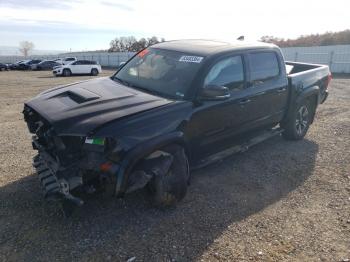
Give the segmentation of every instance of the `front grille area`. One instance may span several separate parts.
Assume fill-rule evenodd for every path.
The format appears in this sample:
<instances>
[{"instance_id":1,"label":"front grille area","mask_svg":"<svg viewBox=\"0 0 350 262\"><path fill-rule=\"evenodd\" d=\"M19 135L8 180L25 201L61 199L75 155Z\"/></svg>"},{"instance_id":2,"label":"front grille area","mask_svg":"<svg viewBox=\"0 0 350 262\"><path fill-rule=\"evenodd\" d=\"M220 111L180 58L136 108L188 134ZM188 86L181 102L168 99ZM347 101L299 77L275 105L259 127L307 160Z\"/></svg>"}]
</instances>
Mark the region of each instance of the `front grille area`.
<instances>
[{"instance_id":1,"label":"front grille area","mask_svg":"<svg viewBox=\"0 0 350 262\"><path fill-rule=\"evenodd\" d=\"M39 151L44 151L49 154L58 161L61 165L66 166L83 158L82 148L84 143L84 138L75 136L57 136L53 128L48 121L43 118L36 112L27 106L23 109L24 118L27 124L29 131L34 134L33 139L33 148Z\"/></svg>"},{"instance_id":2,"label":"front grille area","mask_svg":"<svg viewBox=\"0 0 350 262\"><path fill-rule=\"evenodd\" d=\"M52 198L63 193L64 190L66 195L70 192L62 189L62 184L67 184L73 188L79 185L80 183L71 184L72 178L75 177L75 181L79 180L81 176L79 172L79 166L85 156L82 149L84 142L84 137L64 136L58 136L51 124L40 115L29 107L26 106L23 111L24 118L28 126L29 131L33 134L32 143L34 149L38 151L38 155L33 160L33 165L36 170L46 198Z\"/></svg>"}]
</instances>

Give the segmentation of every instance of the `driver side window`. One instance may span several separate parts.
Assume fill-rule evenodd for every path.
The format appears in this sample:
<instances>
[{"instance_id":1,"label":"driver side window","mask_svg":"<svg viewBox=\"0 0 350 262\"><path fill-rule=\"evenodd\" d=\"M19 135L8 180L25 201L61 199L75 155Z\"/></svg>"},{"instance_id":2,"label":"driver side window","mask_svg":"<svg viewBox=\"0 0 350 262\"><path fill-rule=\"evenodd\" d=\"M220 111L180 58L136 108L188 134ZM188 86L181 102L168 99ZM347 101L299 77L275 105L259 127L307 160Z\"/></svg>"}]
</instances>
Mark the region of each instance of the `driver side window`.
<instances>
[{"instance_id":1,"label":"driver side window","mask_svg":"<svg viewBox=\"0 0 350 262\"><path fill-rule=\"evenodd\" d=\"M204 86L211 85L224 86L232 90L242 90L244 87L244 73L242 60L241 56L234 56L232 57L226 58L216 63L211 69L206 77L204 82Z\"/></svg>"}]
</instances>

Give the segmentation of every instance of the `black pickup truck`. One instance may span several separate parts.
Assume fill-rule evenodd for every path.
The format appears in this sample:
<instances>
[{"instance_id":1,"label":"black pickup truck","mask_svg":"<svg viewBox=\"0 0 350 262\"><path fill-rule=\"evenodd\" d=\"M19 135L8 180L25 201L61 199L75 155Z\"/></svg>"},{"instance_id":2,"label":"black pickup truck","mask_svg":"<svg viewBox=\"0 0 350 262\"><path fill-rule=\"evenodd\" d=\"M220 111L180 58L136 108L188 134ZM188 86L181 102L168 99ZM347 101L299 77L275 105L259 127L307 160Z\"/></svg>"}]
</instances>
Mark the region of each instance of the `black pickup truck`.
<instances>
[{"instance_id":1,"label":"black pickup truck","mask_svg":"<svg viewBox=\"0 0 350 262\"><path fill-rule=\"evenodd\" d=\"M30 132L34 134L32 144L38 153L33 162L47 198L60 199L65 203L83 204L82 196L86 193L100 192L121 197L130 192L146 187L156 203L162 206L172 205L184 197L188 186L190 169L204 166L233 153L240 152L272 136L282 134L286 139L298 140L303 138L314 118L317 106L326 100L328 93L327 88L331 78L328 66L301 63L285 62L280 49L274 45L259 43L250 44L243 41L233 44L222 42L202 40L182 40L164 42L145 49L135 55L112 76L85 81L51 89L42 93L25 103L23 114Z\"/></svg>"}]
</instances>

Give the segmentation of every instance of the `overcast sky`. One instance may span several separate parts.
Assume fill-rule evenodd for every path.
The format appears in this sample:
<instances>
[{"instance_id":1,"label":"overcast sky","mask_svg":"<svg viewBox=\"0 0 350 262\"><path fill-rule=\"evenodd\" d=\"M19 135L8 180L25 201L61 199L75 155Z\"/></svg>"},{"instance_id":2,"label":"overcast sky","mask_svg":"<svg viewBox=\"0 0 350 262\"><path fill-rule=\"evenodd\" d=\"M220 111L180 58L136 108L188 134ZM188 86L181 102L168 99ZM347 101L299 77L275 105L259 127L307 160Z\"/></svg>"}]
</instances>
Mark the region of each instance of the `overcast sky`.
<instances>
[{"instance_id":1,"label":"overcast sky","mask_svg":"<svg viewBox=\"0 0 350 262\"><path fill-rule=\"evenodd\" d=\"M173 1L159 0L55 0L0 0L0 46L18 46L19 41L28 40L34 42L36 49L55 50L91 50L108 48L110 40L118 36L134 35L138 38L152 36L163 37L167 40L189 38L198 38L217 39L230 41L241 35L245 35L247 39L256 40L265 35L271 35L287 38L295 38L301 34L320 33L328 31L338 31L350 28L350 0L321 1L311 0L241 0L211 0L205 1L177 0Z\"/></svg>"}]
</instances>

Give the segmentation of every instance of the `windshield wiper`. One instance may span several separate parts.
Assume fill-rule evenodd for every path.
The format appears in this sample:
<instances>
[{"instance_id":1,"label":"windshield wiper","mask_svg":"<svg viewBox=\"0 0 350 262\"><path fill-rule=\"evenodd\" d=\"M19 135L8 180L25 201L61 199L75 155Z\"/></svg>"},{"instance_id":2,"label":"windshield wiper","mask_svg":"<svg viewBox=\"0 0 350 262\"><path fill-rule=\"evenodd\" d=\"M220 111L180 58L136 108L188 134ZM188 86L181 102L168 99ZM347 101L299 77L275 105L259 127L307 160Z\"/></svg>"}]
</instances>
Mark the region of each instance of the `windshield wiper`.
<instances>
[{"instance_id":1,"label":"windshield wiper","mask_svg":"<svg viewBox=\"0 0 350 262\"><path fill-rule=\"evenodd\" d=\"M124 80L117 77L113 77L113 80L115 80L124 85L128 87L130 87L144 92L150 94L165 98L172 99L174 99L174 97L170 96L158 91L152 90L142 87L135 85L129 82Z\"/></svg>"},{"instance_id":2,"label":"windshield wiper","mask_svg":"<svg viewBox=\"0 0 350 262\"><path fill-rule=\"evenodd\" d=\"M113 77L113 80L115 80L124 85L129 87L132 86L131 83L128 82L117 77Z\"/></svg>"},{"instance_id":3,"label":"windshield wiper","mask_svg":"<svg viewBox=\"0 0 350 262\"><path fill-rule=\"evenodd\" d=\"M158 96L159 97L171 99L172 99L174 98L170 96L161 92L154 90L138 86L131 84L130 87L134 88L149 94Z\"/></svg>"}]
</instances>

